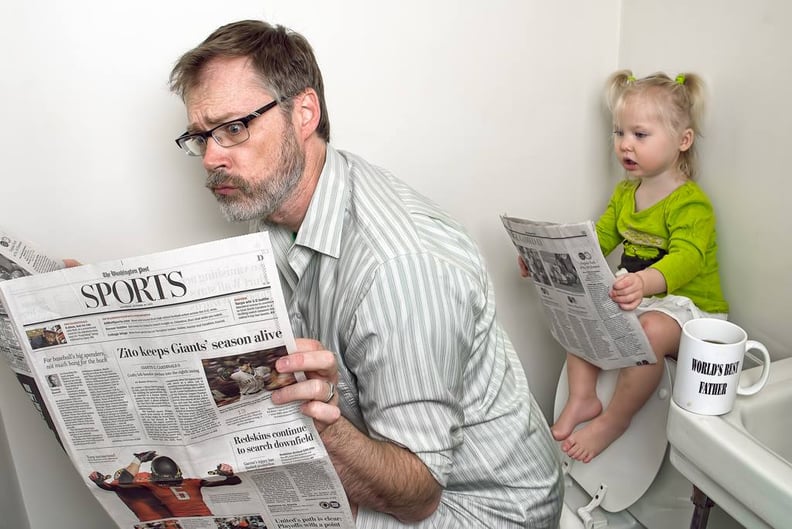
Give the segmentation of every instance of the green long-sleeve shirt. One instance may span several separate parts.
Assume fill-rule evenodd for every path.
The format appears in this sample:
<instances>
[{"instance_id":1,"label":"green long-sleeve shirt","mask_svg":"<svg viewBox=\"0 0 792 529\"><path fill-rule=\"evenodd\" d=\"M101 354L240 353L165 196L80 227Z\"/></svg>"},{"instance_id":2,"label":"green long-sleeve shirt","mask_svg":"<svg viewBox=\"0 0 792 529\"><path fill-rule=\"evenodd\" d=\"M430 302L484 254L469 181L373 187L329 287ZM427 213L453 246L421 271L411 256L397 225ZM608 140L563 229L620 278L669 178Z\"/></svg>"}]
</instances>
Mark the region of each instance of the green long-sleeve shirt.
<instances>
[{"instance_id":1,"label":"green long-sleeve shirt","mask_svg":"<svg viewBox=\"0 0 792 529\"><path fill-rule=\"evenodd\" d=\"M625 179L616 186L605 211L596 224L597 233L602 251L606 256L623 242L625 259L640 259L663 274L667 285L667 293L688 297L703 311L713 313L728 313L728 305L722 293L718 269L716 231L716 222L713 208L706 194L692 181L686 182L661 201L637 213L634 194L640 182Z\"/></svg>"}]
</instances>

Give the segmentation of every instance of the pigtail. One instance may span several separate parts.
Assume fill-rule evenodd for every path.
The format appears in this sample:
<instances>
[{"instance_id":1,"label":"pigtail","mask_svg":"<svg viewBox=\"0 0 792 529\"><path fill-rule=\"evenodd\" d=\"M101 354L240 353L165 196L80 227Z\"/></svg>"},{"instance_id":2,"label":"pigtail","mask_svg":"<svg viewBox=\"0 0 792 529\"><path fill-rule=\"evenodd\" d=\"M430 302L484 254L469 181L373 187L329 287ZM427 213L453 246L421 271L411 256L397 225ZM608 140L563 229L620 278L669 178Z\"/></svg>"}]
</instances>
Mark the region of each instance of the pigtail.
<instances>
[{"instance_id":1,"label":"pigtail","mask_svg":"<svg viewBox=\"0 0 792 529\"><path fill-rule=\"evenodd\" d=\"M674 81L683 86L687 94L687 98L689 103L689 110L690 126L698 136L701 134L701 126L705 112L706 92L704 81L699 75L692 73L680 73Z\"/></svg>"},{"instance_id":2,"label":"pigtail","mask_svg":"<svg viewBox=\"0 0 792 529\"><path fill-rule=\"evenodd\" d=\"M687 112L688 122L687 126L693 130L696 140L702 137L702 124L705 110L706 96L706 88L703 80L699 75L687 72L678 74L674 81L680 91L684 91L684 99L687 103ZM696 142L695 140L690 149L680 155L679 170L690 179L694 179L698 171L698 166Z\"/></svg>"},{"instance_id":3,"label":"pigtail","mask_svg":"<svg viewBox=\"0 0 792 529\"><path fill-rule=\"evenodd\" d=\"M607 107L611 113L615 113L616 109L620 102L625 91L630 85L636 81L634 74L629 69L624 69L611 74L606 82L606 92L605 94Z\"/></svg>"}]
</instances>

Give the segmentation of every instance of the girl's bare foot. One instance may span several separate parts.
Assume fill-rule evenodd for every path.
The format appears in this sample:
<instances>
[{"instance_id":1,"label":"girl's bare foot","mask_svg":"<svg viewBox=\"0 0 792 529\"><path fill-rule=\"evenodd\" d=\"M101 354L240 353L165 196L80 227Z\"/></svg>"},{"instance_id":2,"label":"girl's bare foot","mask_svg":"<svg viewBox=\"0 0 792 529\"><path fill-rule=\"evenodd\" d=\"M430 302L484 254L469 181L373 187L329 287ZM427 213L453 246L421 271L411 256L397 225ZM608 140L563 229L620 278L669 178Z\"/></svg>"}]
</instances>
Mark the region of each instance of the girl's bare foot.
<instances>
[{"instance_id":1,"label":"girl's bare foot","mask_svg":"<svg viewBox=\"0 0 792 529\"><path fill-rule=\"evenodd\" d=\"M572 433L577 425L594 418L600 415L602 411L602 405L595 394L590 397L583 398L570 396L559 417L551 428L551 433L556 441L562 441L568 438Z\"/></svg>"},{"instance_id":2,"label":"girl's bare foot","mask_svg":"<svg viewBox=\"0 0 792 529\"><path fill-rule=\"evenodd\" d=\"M615 420L606 413L598 416L588 424L579 430L573 432L565 439L561 446L562 451L573 459L587 463L603 451L614 441L622 435L629 425L629 421L626 422Z\"/></svg>"}]
</instances>

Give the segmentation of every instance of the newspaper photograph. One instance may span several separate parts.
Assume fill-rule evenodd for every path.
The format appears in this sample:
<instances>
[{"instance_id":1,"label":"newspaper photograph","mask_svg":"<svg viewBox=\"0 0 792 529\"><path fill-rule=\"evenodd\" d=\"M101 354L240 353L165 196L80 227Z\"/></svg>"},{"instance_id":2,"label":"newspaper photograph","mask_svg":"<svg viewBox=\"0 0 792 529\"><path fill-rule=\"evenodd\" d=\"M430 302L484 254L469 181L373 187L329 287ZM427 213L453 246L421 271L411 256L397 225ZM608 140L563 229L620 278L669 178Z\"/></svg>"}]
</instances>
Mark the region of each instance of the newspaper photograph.
<instances>
[{"instance_id":1,"label":"newspaper photograph","mask_svg":"<svg viewBox=\"0 0 792 529\"><path fill-rule=\"evenodd\" d=\"M276 360L296 347L267 233L257 233L144 256L57 270L0 282L0 294L23 357L60 441L86 484L121 529L224 529L242 527L277 529L312 527L354 528L354 522L345 492L311 419L301 414L298 403L273 405L270 393L305 377L276 371Z\"/></svg>"},{"instance_id":2,"label":"newspaper photograph","mask_svg":"<svg viewBox=\"0 0 792 529\"><path fill-rule=\"evenodd\" d=\"M523 219L502 215L501 220L510 238L529 270L553 336L566 350L603 369L613 369L656 362L655 356L634 311L623 311L608 295L615 278L600 248L593 222L589 221L573 224L559 224Z\"/></svg>"}]
</instances>

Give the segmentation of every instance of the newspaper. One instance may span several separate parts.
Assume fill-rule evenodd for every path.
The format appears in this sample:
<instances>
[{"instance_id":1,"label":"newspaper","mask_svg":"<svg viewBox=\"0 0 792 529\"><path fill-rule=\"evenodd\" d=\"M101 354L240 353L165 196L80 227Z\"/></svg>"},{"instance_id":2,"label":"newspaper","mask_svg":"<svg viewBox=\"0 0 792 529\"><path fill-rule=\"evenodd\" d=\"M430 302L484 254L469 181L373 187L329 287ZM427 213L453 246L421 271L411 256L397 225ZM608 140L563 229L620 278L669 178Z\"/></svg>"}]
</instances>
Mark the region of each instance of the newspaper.
<instances>
[{"instance_id":1,"label":"newspaper","mask_svg":"<svg viewBox=\"0 0 792 529\"><path fill-rule=\"evenodd\" d=\"M507 232L530 271L554 338L568 351L603 369L613 369L656 362L655 356L635 313L631 311L623 311L608 295L615 278L601 251L593 222L589 221L573 224L559 224L527 220L502 215L501 219Z\"/></svg>"},{"instance_id":2,"label":"newspaper","mask_svg":"<svg viewBox=\"0 0 792 529\"><path fill-rule=\"evenodd\" d=\"M41 273L49 272L63 267L63 262L49 257L31 242L20 239L0 227L0 282ZM46 423L55 434L57 439L61 443L51 417L42 397L39 387L36 383L16 335L2 303L0 303L0 358L4 359L15 374L22 387L38 412Z\"/></svg>"},{"instance_id":3,"label":"newspaper","mask_svg":"<svg viewBox=\"0 0 792 529\"><path fill-rule=\"evenodd\" d=\"M277 406L271 402L271 391L305 378L276 371L275 361L295 348L268 234L257 233L155 254L66 269L0 282L0 298L7 309L20 350L6 353L15 372L26 371L52 421L59 439L90 490L122 529L221 529L241 527L280 529L312 527L354 528L354 522L345 492L312 421L299 411L300 402ZM20 266L32 261L19 250L2 257ZM50 265L28 271L43 272Z\"/></svg>"},{"instance_id":4,"label":"newspaper","mask_svg":"<svg viewBox=\"0 0 792 529\"><path fill-rule=\"evenodd\" d=\"M0 282L18 278L52 271L63 268L63 262L49 257L33 244L18 238L0 228ZM14 371L30 377L31 373L6 313L0 304L0 356L4 358Z\"/></svg>"}]
</instances>

